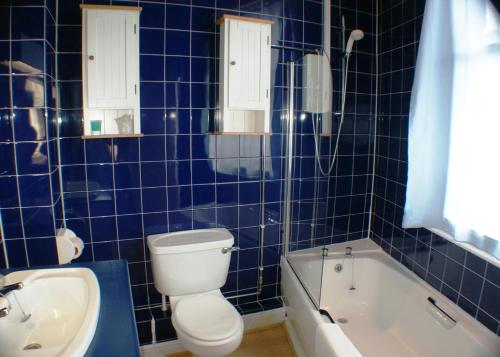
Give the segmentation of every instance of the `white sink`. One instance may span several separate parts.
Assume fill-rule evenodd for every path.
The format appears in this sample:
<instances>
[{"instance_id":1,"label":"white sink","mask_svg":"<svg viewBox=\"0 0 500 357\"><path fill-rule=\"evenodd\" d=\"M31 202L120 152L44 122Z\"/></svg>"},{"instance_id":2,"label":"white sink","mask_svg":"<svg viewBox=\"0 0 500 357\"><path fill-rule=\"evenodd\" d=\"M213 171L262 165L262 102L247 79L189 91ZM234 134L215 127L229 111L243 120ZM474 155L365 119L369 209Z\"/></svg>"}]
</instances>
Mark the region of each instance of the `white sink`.
<instances>
[{"instance_id":1,"label":"white sink","mask_svg":"<svg viewBox=\"0 0 500 357\"><path fill-rule=\"evenodd\" d=\"M14 272L5 276L5 285L22 282L24 287L19 290L13 291L0 298L0 309L11 305L8 315L0 318L0 356L18 357L27 356L39 357L46 356L83 356L92 341L98 321L100 306L100 288L96 277L90 269L84 268L62 268L58 269L45 269Z\"/></svg>"}]
</instances>

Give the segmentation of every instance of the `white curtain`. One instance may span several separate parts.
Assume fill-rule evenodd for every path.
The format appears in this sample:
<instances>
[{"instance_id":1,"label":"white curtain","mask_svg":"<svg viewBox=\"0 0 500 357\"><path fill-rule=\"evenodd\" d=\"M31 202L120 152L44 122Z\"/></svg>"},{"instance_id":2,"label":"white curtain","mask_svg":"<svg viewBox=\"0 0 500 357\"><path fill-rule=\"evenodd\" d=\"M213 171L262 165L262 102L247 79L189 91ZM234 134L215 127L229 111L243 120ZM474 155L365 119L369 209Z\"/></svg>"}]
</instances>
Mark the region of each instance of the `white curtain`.
<instances>
[{"instance_id":1,"label":"white curtain","mask_svg":"<svg viewBox=\"0 0 500 357\"><path fill-rule=\"evenodd\" d=\"M451 235L455 240L469 243L500 259L500 17L494 6L487 0L427 0L423 21L410 109L408 146L409 150L407 191L403 224L404 228L421 227L438 229Z\"/></svg>"}]
</instances>

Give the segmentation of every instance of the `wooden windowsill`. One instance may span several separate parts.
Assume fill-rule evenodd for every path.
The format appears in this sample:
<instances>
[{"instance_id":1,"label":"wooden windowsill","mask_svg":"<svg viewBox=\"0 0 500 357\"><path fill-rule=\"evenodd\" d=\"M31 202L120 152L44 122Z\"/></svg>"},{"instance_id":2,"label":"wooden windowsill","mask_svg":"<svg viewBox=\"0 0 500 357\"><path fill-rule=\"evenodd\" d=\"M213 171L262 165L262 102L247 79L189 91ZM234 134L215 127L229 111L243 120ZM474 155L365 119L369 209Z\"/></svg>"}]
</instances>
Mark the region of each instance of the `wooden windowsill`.
<instances>
[{"instance_id":1,"label":"wooden windowsill","mask_svg":"<svg viewBox=\"0 0 500 357\"><path fill-rule=\"evenodd\" d=\"M131 138L142 137L145 135L143 134L105 134L101 135L84 135L80 137L83 139L99 139L118 138Z\"/></svg>"}]
</instances>

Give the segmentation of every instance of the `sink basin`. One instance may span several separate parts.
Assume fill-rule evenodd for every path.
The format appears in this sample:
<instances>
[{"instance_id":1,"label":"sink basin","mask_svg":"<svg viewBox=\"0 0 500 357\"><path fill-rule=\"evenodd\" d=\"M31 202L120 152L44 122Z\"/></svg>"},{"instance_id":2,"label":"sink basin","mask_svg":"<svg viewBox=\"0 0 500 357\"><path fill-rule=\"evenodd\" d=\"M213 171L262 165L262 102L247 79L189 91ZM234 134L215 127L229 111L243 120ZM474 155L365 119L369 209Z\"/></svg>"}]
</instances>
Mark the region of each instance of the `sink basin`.
<instances>
[{"instance_id":1,"label":"sink basin","mask_svg":"<svg viewBox=\"0 0 500 357\"><path fill-rule=\"evenodd\" d=\"M29 270L10 273L5 276L5 285L20 282L25 286L21 289L13 291L0 298L0 308L10 306L9 314L0 318L0 356L18 357L27 356L39 357L44 356L83 356L92 341L98 321L100 306L100 288L96 277L90 269L84 268L60 268L54 269Z\"/></svg>"}]
</instances>

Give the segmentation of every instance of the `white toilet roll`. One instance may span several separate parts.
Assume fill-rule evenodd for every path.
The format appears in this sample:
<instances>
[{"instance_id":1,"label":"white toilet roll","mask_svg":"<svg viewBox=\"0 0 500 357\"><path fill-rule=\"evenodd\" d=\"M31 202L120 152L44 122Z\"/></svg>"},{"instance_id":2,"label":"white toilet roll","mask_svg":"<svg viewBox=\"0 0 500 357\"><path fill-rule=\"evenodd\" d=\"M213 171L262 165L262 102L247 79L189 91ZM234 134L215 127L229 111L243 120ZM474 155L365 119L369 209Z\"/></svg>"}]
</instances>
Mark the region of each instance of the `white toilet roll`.
<instances>
[{"instance_id":1,"label":"white toilet roll","mask_svg":"<svg viewBox=\"0 0 500 357\"><path fill-rule=\"evenodd\" d=\"M59 264L64 264L68 263L77 258L81 255L84 248L84 244L82 240L76 236L74 232L66 228L62 228L57 230L56 237L56 243L57 247Z\"/></svg>"}]
</instances>

